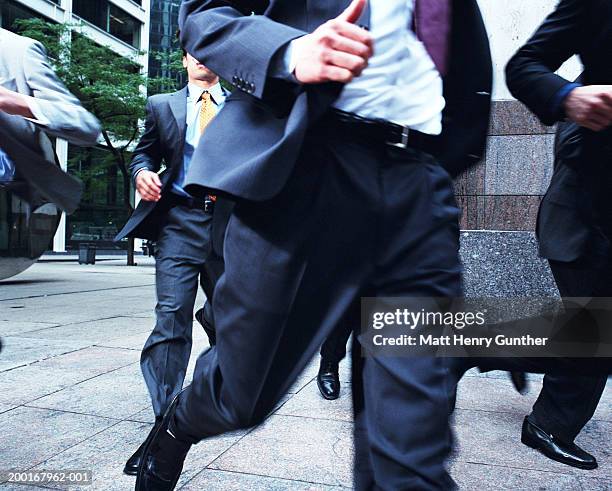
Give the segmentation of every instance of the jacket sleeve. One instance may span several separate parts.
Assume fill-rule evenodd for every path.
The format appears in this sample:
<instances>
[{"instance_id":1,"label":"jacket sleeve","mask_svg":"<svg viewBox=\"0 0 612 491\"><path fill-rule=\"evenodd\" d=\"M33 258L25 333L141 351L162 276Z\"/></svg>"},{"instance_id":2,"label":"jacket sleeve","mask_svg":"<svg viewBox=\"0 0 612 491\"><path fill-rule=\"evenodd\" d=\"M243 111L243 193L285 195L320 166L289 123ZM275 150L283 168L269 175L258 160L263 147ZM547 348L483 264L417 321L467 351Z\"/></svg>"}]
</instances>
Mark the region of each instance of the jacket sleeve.
<instances>
[{"instance_id":1,"label":"jacket sleeve","mask_svg":"<svg viewBox=\"0 0 612 491\"><path fill-rule=\"evenodd\" d=\"M93 115L83 108L78 99L72 94L67 89L59 79L48 61L45 48L38 42L33 41L26 50L26 59L24 59L24 72L27 82L32 94L28 97L30 101L30 107L36 118L33 122L49 135L65 139L75 145L91 146L95 145L101 130L99 122Z\"/></svg>"},{"instance_id":2,"label":"jacket sleeve","mask_svg":"<svg viewBox=\"0 0 612 491\"><path fill-rule=\"evenodd\" d=\"M179 21L182 43L185 50L224 79L228 80L239 89L260 98L263 96L267 82L272 76L270 72L276 55L292 40L307 34L302 31L274 21L265 16L261 15L267 2L257 1L201 0L184 0L181 6Z\"/></svg>"},{"instance_id":3,"label":"jacket sleeve","mask_svg":"<svg viewBox=\"0 0 612 491\"><path fill-rule=\"evenodd\" d=\"M129 169L133 180L138 172L143 169L157 172L160 168L163 157L158 124L153 104L150 97L146 105L145 128L142 136L133 153Z\"/></svg>"},{"instance_id":4,"label":"jacket sleeve","mask_svg":"<svg viewBox=\"0 0 612 491\"><path fill-rule=\"evenodd\" d=\"M580 53L585 37L585 13L589 2L585 0L561 0L555 11L551 13L531 38L511 59L506 68L506 80L511 93L537 115L544 125L552 125L563 116L557 111L553 101L555 96L569 81L554 73L561 65L575 54Z\"/></svg>"}]
</instances>

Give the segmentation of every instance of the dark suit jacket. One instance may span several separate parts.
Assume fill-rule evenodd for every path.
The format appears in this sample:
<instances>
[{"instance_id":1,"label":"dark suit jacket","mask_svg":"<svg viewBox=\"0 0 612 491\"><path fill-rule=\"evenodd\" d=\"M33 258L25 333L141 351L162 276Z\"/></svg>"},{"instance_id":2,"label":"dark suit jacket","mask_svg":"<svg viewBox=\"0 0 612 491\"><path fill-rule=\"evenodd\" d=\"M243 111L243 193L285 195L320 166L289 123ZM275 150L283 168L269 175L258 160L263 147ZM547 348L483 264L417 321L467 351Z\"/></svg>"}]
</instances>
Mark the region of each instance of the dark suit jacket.
<instances>
[{"instance_id":1,"label":"dark suit jacket","mask_svg":"<svg viewBox=\"0 0 612 491\"><path fill-rule=\"evenodd\" d=\"M274 79L269 76L269 68L275 57L291 40L310 32L326 21L336 16L349 4L351 0L283 0L257 1L186 0L181 5L180 20L182 41L187 51L224 78L233 82L237 89L226 101L224 109L210 125L195 153L186 181L188 191L198 195L206 187L240 198L259 201L272 198L282 189L292 171L308 127L326 112L343 88L340 84L300 85ZM485 143L489 115L492 71L488 40L476 0L453 0L453 21L449 72L445 79L445 95L447 103L443 118L444 130L439 142L437 155L452 174L457 174L481 158ZM359 24L368 25L370 16L366 13ZM247 15L252 11L262 15ZM207 141L216 142L208 147Z\"/></svg>"},{"instance_id":2,"label":"dark suit jacket","mask_svg":"<svg viewBox=\"0 0 612 491\"><path fill-rule=\"evenodd\" d=\"M186 127L186 109L188 90L186 86L181 90L173 93L154 95L147 100L145 130L133 154L130 170L133 178L140 169L146 169L157 173L164 162L166 169L160 177L162 182L162 199L158 202L141 201L124 227L117 236L116 241L126 237L135 237L152 240L156 240L160 230L162 214L166 212L167 197L170 192L172 183L176 178L177 172L183 164L183 149L185 141Z\"/></svg>"},{"instance_id":3,"label":"dark suit jacket","mask_svg":"<svg viewBox=\"0 0 612 491\"><path fill-rule=\"evenodd\" d=\"M537 115L544 124L552 124L563 118L564 114L555 110L552 103L554 96L568 81L553 72L575 53L579 55L584 66L584 72L581 77L582 84L612 84L612 65L610 56L612 43L612 2L605 0L562 0L555 11L549 16L532 37L511 59L506 70L507 82L512 94ZM555 160L555 169L550 186L541 206L538 219L538 234L542 256L549 259L568 262L584 258L606 248L607 239L598 231L594 221L596 200L593 191L602 177L598 169L601 164L601 149L609 139L609 133L597 134L571 124L564 124L558 130Z\"/></svg>"}]
</instances>

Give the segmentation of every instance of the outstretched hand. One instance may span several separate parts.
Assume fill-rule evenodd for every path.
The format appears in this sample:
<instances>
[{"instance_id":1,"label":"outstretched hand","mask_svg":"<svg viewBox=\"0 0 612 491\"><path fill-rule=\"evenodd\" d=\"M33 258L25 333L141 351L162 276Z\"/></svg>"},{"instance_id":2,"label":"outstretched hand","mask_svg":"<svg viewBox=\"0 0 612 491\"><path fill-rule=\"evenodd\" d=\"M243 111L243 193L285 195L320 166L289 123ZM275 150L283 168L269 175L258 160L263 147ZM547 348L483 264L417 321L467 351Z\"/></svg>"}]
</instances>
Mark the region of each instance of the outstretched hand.
<instances>
[{"instance_id":1,"label":"outstretched hand","mask_svg":"<svg viewBox=\"0 0 612 491\"><path fill-rule=\"evenodd\" d=\"M604 130L612 125L612 86L608 85L592 85L573 89L564 101L564 106L566 117L579 125L596 132Z\"/></svg>"},{"instance_id":2,"label":"outstretched hand","mask_svg":"<svg viewBox=\"0 0 612 491\"><path fill-rule=\"evenodd\" d=\"M347 9L337 17L324 23L312 33L297 39L294 43L294 54L296 62L294 74L298 81L305 84L314 84L326 82L336 82L347 83L362 73L373 53L373 39L369 32L355 24L360 17L366 5L367 0L353 0Z\"/></svg>"}]
</instances>

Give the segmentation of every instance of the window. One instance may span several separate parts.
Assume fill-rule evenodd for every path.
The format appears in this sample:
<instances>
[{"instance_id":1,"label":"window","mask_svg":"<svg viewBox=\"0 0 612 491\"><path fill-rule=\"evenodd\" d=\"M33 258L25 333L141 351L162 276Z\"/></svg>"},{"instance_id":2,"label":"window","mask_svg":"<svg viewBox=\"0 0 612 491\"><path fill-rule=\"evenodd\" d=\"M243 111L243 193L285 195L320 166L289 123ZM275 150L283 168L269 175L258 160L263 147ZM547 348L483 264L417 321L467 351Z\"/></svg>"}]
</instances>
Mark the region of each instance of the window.
<instances>
[{"instance_id":1,"label":"window","mask_svg":"<svg viewBox=\"0 0 612 491\"><path fill-rule=\"evenodd\" d=\"M80 242L96 242L99 248L112 249L121 249L127 246L126 242L117 243L113 241L115 236L127 221L130 211L125 201L131 198L129 178L126 182L108 151L99 147L88 149L82 149L70 145L68 167L70 173L79 177L84 183L85 187L81 204L74 214L67 216L66 243L68 249L78 249Z\"/></svg>"},{"instance_id":2,"label":"window","mask_svg":"<svg viewBox=\"0 0 612 491\"><path fill-rule=\"evenodd\" d=\"M176 70L169 64L175 53L180 50L180 44L177 38L179 9L181 4L180 0L151 0L151 7L149 41L149 77L161 77L175 80L178 86L186 84L185 73L182 69ZM164 85L154 88L162 91L170 91L172 87Z\"/></svg>"},{"instance_id":3,"label":"window","mask_svg":"<svg viewBox=\"0 0 612 491\"><path fill-rule=\"evenodd\" d=\"M140 47L140 22L122 10L110 4L109 9L109 25L108 32L119 39L135 47Z\"/></svg>"},{"instance_id":4,"label":"window","mask_svg":"<svg viewBox=\"0 0 612 491\"><path fill-rule=\"evenodd\" d=\"M128 44L140 49L140 35L141 23L121 9L109 3L108 0L93 1L89 0L73 0L73 13Z\"/></svg>"},{"instance_id":5,"label":"window","mask_svg":"<svg viewBox=\"0 0 612 491\"><path fill-rule=\"evenodd\" d=\"M16 20L20 19L41 18L39 14L12 1L7 2L0 2L0 27L9 30L14 31L13 26Z\"/></svg>"},{"instance_id":6,"label":"window","mask_svg":"<svg viewBox=\"0 0 612 491\"><path fill-rule=\"evenodd\" d=\"M104 0L92 2L91 0L73 0L73 13L96 26L106 31L107 29L108 7L108 2Z\"/></svg>"}]
</instances>

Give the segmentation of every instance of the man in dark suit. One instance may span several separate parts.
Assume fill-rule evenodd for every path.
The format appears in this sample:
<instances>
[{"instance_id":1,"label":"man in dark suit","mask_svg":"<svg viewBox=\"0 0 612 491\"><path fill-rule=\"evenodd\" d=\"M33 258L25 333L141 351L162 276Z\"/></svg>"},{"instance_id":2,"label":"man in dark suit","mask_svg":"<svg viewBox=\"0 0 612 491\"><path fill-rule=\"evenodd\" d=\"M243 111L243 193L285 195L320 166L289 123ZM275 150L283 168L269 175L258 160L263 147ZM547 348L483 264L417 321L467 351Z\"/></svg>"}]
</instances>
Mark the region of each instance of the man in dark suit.
<instances>
[{"instance_id":1,"label":"man in dark suit","mask_svg":"<svg viewBox=\"0 0 612 491\"><path fill-rule=\"evenodd\" d=\"M604 0L562 0L529 41L516 54L507 65L507 81L511 92L537 115L544 124L551 125L565 119L570 122L560 125L557 135L555 167L552 181L541 205L538 221L538 235L541 255L548 260L562 297L612 297L612 202L609 197L612 181L612 66L609 48L612 44L612 3ZM531 414L524 419L522 442L537 449L552 459L583 469L597 468L596 459L572 442L594 413L606 383L607 376L591 376L545 375L543 388ZM580 83L573 83L554 73L567 60L575 54L579 55L585 67Z\"/></svg>"},{"instance_id":2,"label":"man in dark suit","mask_svg":"<svg viewBox=\"0 0 612 491\"><path fill-rule=\"evenodd\" d=\"M135 150L130 168L138 191L143 199L117 238L132 236L156 241L156 282L157 298L155 327L144 346L141 358L141 367L151 398L156 420L152 433L158 426L169 404L182 387L191 351L193 315L199 276L207 277L202 283L208 298L212 297L214 279L208 278L210 271L205 269L211 249L212 198L206 195L201 199L192 196L184 190L185 175L191 164L192 156L202 134L224 103L226 95L217 75L185 52L183 62L188 74L188 85L178 92L152 96L147 101L145 131ZM144 444L127 461L123 472L130 475L136 475ZM159 175L162 161L166 169Z\"/></svg>"},{"instance_id":3,"label":"man in dark suit","mask_svg":"<svg viewBox=\"0 0 612 491\"><path fill-rule=\"evenodd\" d=\"M266 417L348 310L363 296L454 297L461 295L461 269L458 253L459 227L451 176L482 157L489 116L492 68L487 38L476 0L418 0L414 2L368 2L364 0L273 0L269 2L189 0L182 3L180 19L183 44L190 53L238 87L197 148L187 179L187 191L200 195L206 187L237 199L225 233L224 252L226 270L216 287L212 305L217 333L217 345L199 357L192 384L179 394L145 449L136 484L136 490L170 490L175 486L191 444L220 433L258 424ZM449 358L358 357L353 376L356 426L356 485L358 489L449 489L454 485L443 464L452 446L449 419L457 376Z\"/></svg>"}]
</instances>

